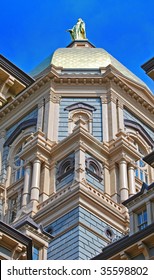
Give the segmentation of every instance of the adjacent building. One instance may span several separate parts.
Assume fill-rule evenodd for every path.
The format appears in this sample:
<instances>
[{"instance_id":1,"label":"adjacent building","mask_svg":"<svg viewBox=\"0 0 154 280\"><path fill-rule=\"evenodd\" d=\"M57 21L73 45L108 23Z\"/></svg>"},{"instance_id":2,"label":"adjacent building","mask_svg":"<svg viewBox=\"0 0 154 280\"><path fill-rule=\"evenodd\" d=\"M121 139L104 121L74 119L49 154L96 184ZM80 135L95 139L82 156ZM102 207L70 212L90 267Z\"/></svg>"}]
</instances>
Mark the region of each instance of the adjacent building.
<instances>
[{"instance_id":1,"label":"adjacent building","mask_svg":"<svg viewBox=\"0 0 154 280\"><path fill-rule=\"evenodd\" d=\"M150 78L154 80L154 57L152 58L146 62L141 66L142 68Z\"/></svg>"},{"instance_id":2,"label":"adjacent building","mask_svg":"<svg viewBox=\"0 0 154 280\"><path fill-rule=\"evenodd\" d=\"M102 253L94 258L96 260L106 259L115 260L150 260L154 259L154 182L148 186L145 184L143 184L141 191L132 197L127 200L123 203L129 210L130 222L130 231L128 235L122 238L118 241L112 243L106 247L102 249Z\"/></svg>"},{"instance_id":3,"label":"adjacent building","mask_svg":"<svg viewBox=\"0 0 154 280\"><path fill-rule=\"evenodd\" d=\"M28 237L12 227L5 223L1 221L0 222L0 260L13 260L11 259L20 260L31 260L32 258L32 240Z\"/></svg>"},{"instance_id":4,"label":"adjacent building","mask_svg":"<svg viewBox=\"0 0 154 280\"><path fill-rule=\"evenodd\" d=\"M59 48L28 75L1 55L0 60L0 98L1 102L0 115L0 212L2 221L31 239L33 250L33 259L90 259L101 253L102 249L112 242L126 237L129 230L129 216L125 201L132 203L132 196L136 195L138 201L140 193L145 191L142 187L144 181L149 187L154 180L153 168L141 159L152 151L154 143L154 97L146 85L138 78L104 49L97 48L86 39L75 40L65 48ZM150 186L147 194L153 192Z\"/></svg>"}]
</instances>

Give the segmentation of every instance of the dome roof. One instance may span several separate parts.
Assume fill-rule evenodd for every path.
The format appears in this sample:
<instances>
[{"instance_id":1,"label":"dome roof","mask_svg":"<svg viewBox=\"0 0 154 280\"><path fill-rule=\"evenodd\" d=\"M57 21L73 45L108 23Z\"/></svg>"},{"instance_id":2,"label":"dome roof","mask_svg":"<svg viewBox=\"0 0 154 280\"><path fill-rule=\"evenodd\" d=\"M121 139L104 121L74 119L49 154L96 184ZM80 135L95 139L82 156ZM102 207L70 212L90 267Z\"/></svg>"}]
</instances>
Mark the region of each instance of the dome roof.
<instances>
[{"instance_id":1,"label":"dome roof","mask_svg":"<svg viewBox=\"0 0 154 280\"><path fill-rule=\"evenodd\" d=\"M108 52L101 48L96 48L92 46L89 42L86 43L89 43L88 47L84 46L79 47L74 47L74 45L71 45L66 48L60 48L58 49L52 54L48 57L30 73L34 77L44 70L52 64L57 67L59 67L65 69L77 69L81 70L88 69L99 69L100 67L104 68L108 66L109 65L111 65L117 69L121 74L130 79L136 82L145 86L144 82L141 80L111 55Z\"/></svg>"}]
</instances>

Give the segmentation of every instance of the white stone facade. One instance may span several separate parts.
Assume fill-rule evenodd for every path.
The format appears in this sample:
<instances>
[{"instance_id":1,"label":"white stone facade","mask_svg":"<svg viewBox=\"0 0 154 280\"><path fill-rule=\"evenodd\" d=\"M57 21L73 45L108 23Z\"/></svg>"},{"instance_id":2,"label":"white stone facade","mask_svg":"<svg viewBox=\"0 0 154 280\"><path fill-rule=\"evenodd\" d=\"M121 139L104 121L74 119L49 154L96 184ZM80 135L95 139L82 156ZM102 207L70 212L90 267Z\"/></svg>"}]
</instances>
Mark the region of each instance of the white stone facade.
<instances>
[{"instance_id":1,"label":"white stone facade","mask_svg":"<svg viewBox=\"0 0 154 280\"><path fill-rule=\"evenodd\" d=\"M108 55L100 57L102 51L98 51L86 40L81 46L77 41L73 43L65 50L57 51L50 64L35 73L34 79L29 78L29 84L25 84L25 89L11 98L8 90L6 97L4 89L2 104L0 111L0 151L1 181L0 186L1 198L1 216L4 221L15 226L27 217L31 217L36 224L41 223L46 230L51 226L54 237L52 241L37 229L33 234L31 228L22 225L21 231L30 236L40 252L39 258L44 259L48 258L77 259L91 258L100 252L103 246L107 245L111 241L106 234L105 227L111 228L117 238L126 234L129 229L129 221L127 209L121 203L140 190L144 181L150 184L154 178L152 167L140 162L143 157L152 151L154 140L154 97L144 83ZM82 244L73 248L66 243L62 250L58 238L65 235L69 238L71 230L76 230L80 234L83 229L91 234L93 239L97 238L101 240L90 252L81 250ZM91 229L90 222L81 221L81 217L76 219L76 223L67 222L67 227L58 232L54 230L55 223L76 209L82 209L88 212L84 216L90 215L106 225L99 233L98 227ZM57 250L62 254L47 254L48 241L51 241L50 248L53 253L52 243L57 241ZM24 83L24 78L18 77L21 70L14 76ZM133 119L125 119L126 111L131 115ZM95 63L90 65L90 54ZM75 156L69 161L65 160L73 154ZM3 84L7 86L8 80L3 79ZM12 69L8 67L8 77ZM66 62L65 52L70 63ZM22 163L24 173L20 172ZM19 147L23 148L17 153ZM79 55L84 53L84 58ZM60 64L63 60L65 65ZM60 165L64 160L64 165Z\"/></svg>"}]
</instances>

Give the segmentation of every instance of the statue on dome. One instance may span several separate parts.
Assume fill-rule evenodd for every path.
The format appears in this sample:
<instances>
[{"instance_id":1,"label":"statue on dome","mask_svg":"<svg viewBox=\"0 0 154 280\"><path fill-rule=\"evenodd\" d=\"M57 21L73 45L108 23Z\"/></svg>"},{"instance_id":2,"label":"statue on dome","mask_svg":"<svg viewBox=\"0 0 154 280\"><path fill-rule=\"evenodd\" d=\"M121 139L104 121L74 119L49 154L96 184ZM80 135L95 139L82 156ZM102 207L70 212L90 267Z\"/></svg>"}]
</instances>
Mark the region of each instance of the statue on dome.
<instances>
[{"instance_id":1,"label":"statue on dome","mask_svg":"<svg viewBox=\"0 0 154 280\"><path fill-rule=\"evenodd\" d=\"M86 38L85 24L83 20L80 18L79 18L76 24L77 25L74 25L72 29L70 29L66 30L70 33L71 37L71 38L73 41L76 40L85 40Z\"/></svg>"}]
</instances>

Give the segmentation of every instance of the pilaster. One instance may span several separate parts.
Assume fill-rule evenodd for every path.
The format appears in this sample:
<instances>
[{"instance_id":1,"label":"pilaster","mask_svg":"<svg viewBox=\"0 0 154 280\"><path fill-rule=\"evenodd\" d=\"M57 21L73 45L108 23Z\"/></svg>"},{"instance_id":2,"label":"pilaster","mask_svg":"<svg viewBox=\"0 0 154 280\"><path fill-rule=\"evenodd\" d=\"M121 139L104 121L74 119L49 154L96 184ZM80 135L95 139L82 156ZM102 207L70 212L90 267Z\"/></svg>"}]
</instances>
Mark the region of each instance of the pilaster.
<instances>
[{"instance_id":1,"label":"pilaster","mask_svg":"<svg viewBox=\"0 0 154 280\"><path fill-rule=\"evenodd\" d=\"M50 92L45 101L45 106L44 123L44 133L45 133L47 138L52 141L58 141L58 129L59 111L59 106L60 100L59 96L54 95L52 92Z\"/></svg>"},{"instance_id":2,"label":"pilaster","mask_svg":"<svg viewBox=\"0 0 154 280\"><path fill-rule=\"evenodd\" d=\"M110 181L110 175L109 168L105 163L104 165L104 193L108 195L111 195L110 184L111 186Z\"/></svg>"},{"instance_id":3,"label":"pilaster","mask_svg":"<svg viewBox=\"0 0 154 280\"><path fill-rule=\"evenodd\" d=\"M124 120L123 109L123 105L118 99L117 101L117 116L118 130L122 130L123 132L124 128Z\"/></svg>"},{"instance_id":4,"label":"pilaster","mask_svg":"<svg viewBox=\"0 0 154 280\"><path fill-rule=\"evenodd\" d=\"M112 94L111 92L108 100L108 121L109 137L109 141L115 138L116 132L117 134L117 115L116 102L116 98L112 96Z\"/></svg>"},{"instance_id":5,"label":"pilaster","mask_svg":"<svg viewBox=\"0 0 154 280\"><path fill-rule=\"evenodd\" d=\"M152 217L152 208L151 201L150 200L146 202L146 207L148 220L147 221L148 225L149 225L153 222Z\"/></svg>"},{"instance_id":6,"label":"pilaster","mask_svg":"<svg viewBox=\"0 0 154 280\"><path fill-rule=\"evenodd\" d=\"M102 125L103 137L103 141L105 142L109 141L109 125L108 110L108 104L107 97L103 97L102 95L101 99L102 107Z\"/></svg>"},{"instance_id":7,"label":"pilaster","mask_svg":"<svg viewBox=\"0 0 154 280\"><path fill-rule=\"evenodd\" d=\"M134 234L136 230L135 229L135 220L134 213L132 212L129 213L130 227L130 234L129 232L130 235Z\"/></svg>"},{"instance_id":8,"label":"pilaster","mask_svg":"<svg viewBox=\"0 0 154 280\"><path fill-rule=\"evenodd\" d=\"M38 111L37 126L37 130L41 129L39 130L43 131L43 125L44 119L44 115L45 111L44 113L45 105L45 99L43 99L39 102L38 107Z\"/></svg>"},{"instance_id":9,"label":"pilaster","mask_svg":"<svg viewBox=\"0 0 154 280\"><path fill-rule=\"evenodd\" d=\"M54 194L56 191L56 178L55 180L56 176L56 167L55 162L52 162L51 166L50 169L51 167L50 174L50 182L49 195Z\"/></svg>"}]
</instances>

